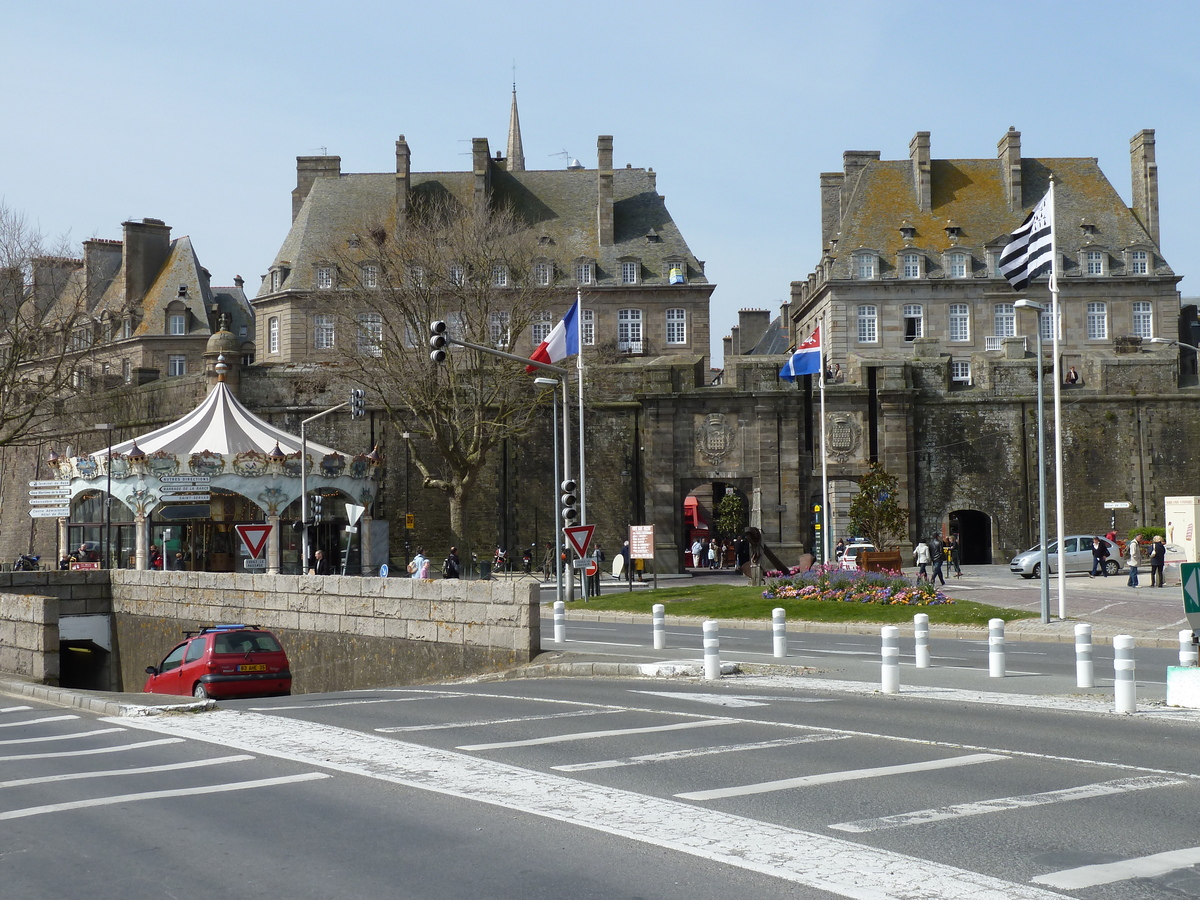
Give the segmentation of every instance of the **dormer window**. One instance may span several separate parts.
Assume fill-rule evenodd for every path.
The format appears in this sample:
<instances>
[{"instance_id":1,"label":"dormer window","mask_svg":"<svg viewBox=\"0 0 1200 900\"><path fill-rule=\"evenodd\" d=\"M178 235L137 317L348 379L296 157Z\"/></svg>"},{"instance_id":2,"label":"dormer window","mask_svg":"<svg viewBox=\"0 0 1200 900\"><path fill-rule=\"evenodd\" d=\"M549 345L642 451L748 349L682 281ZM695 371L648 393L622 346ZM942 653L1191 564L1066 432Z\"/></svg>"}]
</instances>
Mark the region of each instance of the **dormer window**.
<instances>
[{"instance_id":1,"label":"dormer window","mask_svg":"<svg viewBox=\"0 0 1200 900\"><path fill-rule=\"evenodd\" d=\"M922 277L922 264L923 260L921 254L907 251L901 254L901 271L903 279L917 279Z\"/></svg>"},{"instance_id":2,"label":"dormer window","mask_svg":"<svg viewBox=\"0 0 1200 900\"><path fill-rule=\"evenodd\" d=\"M318 266L316 270L316 288L323 290L332 289L334 286L334 266Z\"/></svg>"},{"instance_id":3,"label":"dormer window","mask_svg":"<svg viewBox=\"0 0 1200 900\"><path fill-rule=\"evenodd\" d=\"M952 278L964 278L968 276L970 270L969 261L969 255L962 252L949 253L947 260L947 268L948 276Z\"/></svg>"},{"instance_id":4,"label":"dormer window","mask_svg":"<svg viewBox=\"0 0 1200 900\"><path fill-rule=\"evenodd\" d=\"M502 264L497 264L492 266L492 283L494 287L508 287L509 277L508 267Z\"/></svg>"},{"instance_id":5,"label":"dormer window","mask_svg":"<svg viewBox=\"0 0 1200 900\"><path fill-rule=\"evenodd\" d=\"M578 285L590 285L594 283L595 279L595 261L584 259L580 259L575 261L575 280Z\"/></svg>"},{"instance_id":6,"label":"dormer window","mask_svg":"<svg viewBox=\"0 0 1200 900\"><path fill-rule=\"evenodd\" d=\"M168 334L173 335L187 335L187 317L186 313L173 313L168 316Z\"/></svg>"},{"instance_id":7,"label":"dormer window","mask_svg":"<svg viewBox=\"0 0 1200 900\"><path fill-rule=\"evenodd\" d=\"M1091 276L1101 276L1107 274L1107 265L1106 254L1100 250L1091 249L1083 251L1081 264L1082 263L1085 274Z\"/></svg>"},{"instance_id":8,"label":"dormer window","mask_svg":"<svg viewBox=\"0 0 1200 900\"><path fill-rule=\"evenodd\" d=\"M948 237L953 242L957 242L961 235L961 228L953 219L949 219L944 227Z\"/></svg>"},{"instance_id":9,"label":"dormer window","mask_svg":"<svg viewBox=\"0 0 1200 900\"><path fill-rule=\"evenodd\" d=\"M640 280L640 261L633 259L623 259L620 264L621 266L621 283L629 285L638 284Z\"/></svg>"},{"instance_id":10,"label":"dormer window","mask_svg":"<svg viewBox=\"0 0 1200 900\"><path fill-rule=\"evenodd\" d=\"M906 221L900 227L900 233L905 242L910 242L916 237L916 228Z\"/></svg>"},{"instance_id":11,"label":"dormer window","mask_svg":"<svg viewBox=\"0 0 1200 900\"><path fill-rule=\"evenodd\" d=\"M656 243L660 241L659 235L655 229L651 228L645 235L645 240L649 243Z\"/></svg>"},{"instance_id":12,"label":"dormer window","mask_svg":"<svg viewBox=\"0 0 1200 900\"><path fill-rule=\"evenodd\" d=\"M1127 251L1127 269L1129 274L1140 275L1144 275L1149 274L1150 256L1149 252L1145 250L1134 249Z\"/></svg>"},{"instance_id":13,"label":"dormer window","mask_svg":"<svg viewBox=\"0 0 1200 900\"><path fill-rule=\"evenodd\" d=\"M448 268L448 280L451 285L462 286L465 282L465 269L463 265L459 264L451 264Z\"/></svg>"},{"instance_id":14,"label":"dormer window","mask_svg":"<svg viewBox=\"0 0 1200 900\"><path fill-rule=\"evenodd\" d=\"M363 287L367 289L374 289L378 288L379 282L379 267L374 264L362 264L360 271L360 279Z\"/></svg>"},{"instance_id":15,"label":"dormer window","mask_svg":"<svg viewBox=\"0 0 1200 900\"><path fill-rule=\"evenodd\" d=\"M542 260L535 262L533 269L534 281L537 286L548 286L552 284L553 280L554 267L552 262Z\"/></svg>"},{"instance_id":16,"label":"dormer window","mask_svg":"<svg viewBox=\"0 0 1200 900\"><path fill-rule=\"evenodd\" d=\"M1080 224L1080 228L1084 235L1095 235L1098 231L1097 226L1085 219L1081 219Z\"/></svg>"},{"instance_id":17,"label":"dormer window","mask_svg":"<svg viewBox=\"0 0 1200 900\"><path fill-rule=\"evenodd\" d=\"M663 266L663 274L668 284L677 285L687 284L687 267L686 260L680 257L673 257L665 260Z\"/></svg>"},{"instance_id":18,"label":"dormer window","mask_svg":"<svg viewBox=\"0 0 1200 900\"><path fill-rule=\"evenodd\" d=\"M879 269L878 258L875 253L863 252L855 255L854 260L855 262L854 269L857 279L862 280L873 280L877 278Z\"/></svg>"}]
</instances>

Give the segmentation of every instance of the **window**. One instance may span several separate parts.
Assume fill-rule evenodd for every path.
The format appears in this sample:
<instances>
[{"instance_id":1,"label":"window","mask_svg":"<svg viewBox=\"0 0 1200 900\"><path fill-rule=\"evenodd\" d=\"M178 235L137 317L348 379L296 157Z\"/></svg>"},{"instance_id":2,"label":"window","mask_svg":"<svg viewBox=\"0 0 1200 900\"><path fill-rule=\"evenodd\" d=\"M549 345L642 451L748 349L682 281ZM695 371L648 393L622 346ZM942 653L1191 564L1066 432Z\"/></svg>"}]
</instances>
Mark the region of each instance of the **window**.
<instances>
[{"instance_id":1,"label":"window","mask_svg":"<svg viewBox=\"0 0 1200 900\"><path fill-rule=\"evenodd\" d=\"M510 315L508 311L496 311L489 314L489 335L492 345L498 348L507 346L509 341L509 331Z\"/></svg>"},{"instance_id":2,"label":"window","mask_svg":"<svg viewBox=\"0 0 1200 900\"><path fill-rule=\"evenodd\" d=\"M1149 301L1133 301L1133 334L1139 338L1147 339L1153 336L1152 305Z\"/></svg>"},{"instance_id":3,"label":"window","mask_svg":"<svg viewBox=\"0 0 1200 900\"><path fill-rule=\"evenodd\" d=\"M902 259L902 272L903 278L910 279L920 278L921 274L920 256L915 253L905 253Z\"/></svg>"},{"instance_id":4,"label":"window","mask_svg":"<svg viewBox=\"0 0 1200 900\"><path fill-rule=\"evenodd\" d=\"M970 361L951 361L951 378L954 383L961 383L970 384L971 380Z\"/></svg>"},{"instance_id":5,"label":"window","mask_svg":"<svg viewBox=\"0 0 1200 900\"><path fill-rule=\"evenodd\" d=\"M877 261L875 256L870 254L861 254L856 258L857 276L860 279L869 280L876 278Z\"/></svg>"},{"instance_id":6,"label":"window","mask_svg":"<svg viewBox=\"0 0 1200 900\"><path fill-rule=\"evenodd\" d=\"M185 335L187 332L186 324L187 320L186 314L171 314L168 318L168 333L171 335Z\"/></svg>"},{"instance_id":7,"label":"window","mask_svg":"<svg viewBox=\"0 0 1200 900\"><path fill-rule=\"evenodd\" d=\"M949 276L953 278L965 278L968 274L968 258L966 253L956 252L949 255Z\"/></svg>"},{"instance_id":8,"label":"window","mask_svg":"<svg viewBox=\"0 0 1200 900\"><path fill-rule=\"evenodd\" d=\"M123 379L126 384L130 383L132 379L132 369L130 359L124 359L122 362L122 371Z\"/></svg>"},{"instance_id":9,"label":"window","mask_svg":"<svg viewBox=\"0 0 1200 900\"><path fill-rule=\"evenodd\" d=\"M1012 337L1016 335L1015 309L1012 303L999 303L994 305L994 316L993 335L999 337Z\"/></svg>"},{"instance_id":10,"label":"window","mask_svg":"<svg viewBox=\"0 0 1200 900\"><path fill-rule=\"evenodd\" d=\"M1003 256L1003 251L999 249L988 252L988 266L991 277L996 278L1002 278L1004 277L1000 267Z\"/></svg>"},{"instance_id":11,"label":"window","mask_svg":"<svg viewBox=\"0 0 1200 900\"><path fill-rule=\"evenodd\" d=\"M357 338L358 350L363 355L378 357L382 356L382 340L383 334L381 313L366 313L358 315L358 334Z\"/></svg>"},{"instance_id":12,"label":"window","mask_svg":"<svg viewBox=\"0 0 1200 900\"><path fill-rule=\"evenodd\" d=\"M625 261L621 263L621 279L623 284L638 284L639 263L635 261Z\"/></svg>"},{"instance_id":13,"label":"window","mask_svg":"<svg viewBox=\"0 0 1200 900\"><path fill-rule=\"evenodd\" d=\"M582 343L586 346L595 346L595 311L591 309L583 309L581 312L581 337Z\"/></svg>"},{"instance_id":14,"label":"window","mask_svg":"<svg viewBox=\"0 0 1200 900\"><path fill-rule=\"evenodd\" d=\"M535 348L545 341L549 335L552 328L552 316L548 311L535 314L531 332L532 334L532 342Z\"/></svg>"},{"instance_id":15,"label":"window","mask_svg":"<svg viewBox=\"0 0 1200 900\"><path fill-rule=\"evenodd\" d=\"M280 270L275 269L270 272L270 287L271 291L278 291L281 285L282 279Z\"/></svg>"},{"instance_id":16,"label":"window","mask_svg":"<svg viewBox=\"0 0 1200 900\"><path fill-rule=\"evenodd\" d=\"M378 266L371 264L361 266L361 280L363 288L374 289L378 287L378 282L379 270Z\"/></svg>"},{"instance_id":17,"label":"window","mask_svg":"<svg viewBox=\"0 0 1200 900\"><path fill-rule=\"evenodd\" d=\"M1106 340L1108 336L1107 303L1102 301L1094 301L1087 304L1087 339L1092 340Z\"/></svg>"},{"instance_id":18,"label":"window","mask_svg":"<svg viewBox=\"0 0 1200 900\"><path fill-rule=\"evenodd\" d=\"M581 285L593 284L594 264L589 261L587 262L578 262L575 267L576 279L577 283Z\"/></svg>"},{"instance_id":19,"label":"window","mask_svg":"<svg viewBox=\"0 0 1200 900\"><path fill-rule=\"evenodd\" d=\"M335 323L334 316L329 314L314 315L314 348L320 350L329 350L335 347Z\"/></svg>"},{"instance_id":20,"label":"window","mask_svg":"<svg viewBox=\"0 0 1200 900\"><path fill-rule=\"evenodd\" d=\"M271 354L278 354L280 342L280 321L278 317L271 317L268 321L268 352Z\"/></svg>"},{"instance_id":21,"label":"window","mask_svg":"<svg viewBox=\"0 0 1200 900\"><path fill-rule=\"evenodd\" d=\"M508 286L508 270L507 266L500 264L492 266L492 282L494 287L504 287Z\"/></svg>"},{"instance_id":22,"label":"window","mask_svg":"<svg viewBox=\"0 0 1200 900\"><path fill-rule=\"evenodd\" d=\"M334 269L330 266L322 266L317 268L316 279L317 289L331 289L334 285Z\"/></svg>"},{"instance_id":23,"label":"window","mask_svg":"<svg viewBox=\"0 0 1200 900\"><path fill-rule=\"evenodd\" d=\"M549 286L552 282L552 278L553 268L552 264L545 262L537 262L534 267L534 277L535 283L539 286Z\"/></svg>"},{"instance_id":24,"label":"window","mask_svg":"<svg viewBox=\"0 0 1200 900\"><path fill-rule=\"evenodd\" d=\"M904 329L904 341L912 341L923 336L923 307L919 304L908 304L903 307Z\"/></svg>"},{"instance_id":25,"label":"window","mask_svg":"<svg viewBox=\"0 0 1200 900\"><path fill-rule=\"evenodd\" d=\"M1148 274L1148 253L1143 250L1135 250L1131 252L1131 259L1130 268L1131 274Z\"/></svg>"},{"instance_id":26,"label":"window","mask_svg":"<svg viewBox=\"0 0 1200 900\"><path fill-rule=\"evenodd\" d=\"M462 286L465 282L465 272L464 267L460 264L451 264L448 269L448 280L451 285Z\"/></svg>"},{"instance_id":27,"label":"window","mask_svg":"<svg viewBox=\"0 0 1200 900\"><path fill-rule=\"evenodd\" d=\"M666 344L687 344L686 313L685 309L667 309L666 314Z\"/></svg>"},{"instance_id":28,"label":"window","mask_svg":"<svg viewBox=\"0 0 1200 900\"><path fill-rule=\"evenodd\" d=\"M1104 255L1101 251L1093 250L1085 251L1085 271L1087 275L1105 275Z\"/></svg>"},{"instance_id":29,"label":"window","mask_svg":"<svg viewBox=\"0 0 1200 900\"><path fill-rule=\"evenodd\" d=\"M642 311L638 309L620 309L618 313L618 352L637 353L642 352Z\"/></svg>"},{"instance_id":30,"label":"window","mask_svg":"<svg viewBox=\"0 0 1200 900\"><path fill-rule=\"evenodd\" d=\"M173 354L168 356L168 376L181 376L186 374L186 355L175 355Z\"/></svg>"},{"instance_id":31,"label":"window","mask_svg":"<svg viewBox=\"0 0 1200 900\"><path fill-rule=\"evenodd\" d=\"M668 258L663 265L663 277L667 280L668 284L674 285L678 284L682 285L687 283L687 267L686 260L679 258Z\"/></svg>"},{"instance_id":32,"label":"window","mask_svg":"<svg viewBox=\"0 0 1200 900\"><path fill-rule=\"evenodd\" d=\"M1039 315L1039 320L1040 338L1044 341L1054 341L1053 313L1049 309L1041 311Z\"/></svg>"},{"instance_id":33,"label":"window","mask_svg":"<svg viewBox=\"0 0 1200 900\"><path fill-rule=\"evenodd\" d=\"M859 305L857 309L857 338L860 343L874 343L878 341L878 313L876 305Z\"/></svg>"},{"instance_id":34,"label":"window","mask_svg":"<svg viewBox=\"0 0 1200 900\"><path fill-rule=\"evenodd\" d=\"M968 304L949 304L949 321L948 326L949 340L955 342L965 342L970 341L970 313Z\"/></svg>"},{"instance_id":35,"label":"window","mask_svg":"<svg viewBox=\"0 0 1200 900\"><path fill-rule=\"evenodd\" d=\"M122 329L122 336L125 340L132 336L133 327L133 323L131 318L128 317L123 320Z\"/></svg>"}]
</instances>

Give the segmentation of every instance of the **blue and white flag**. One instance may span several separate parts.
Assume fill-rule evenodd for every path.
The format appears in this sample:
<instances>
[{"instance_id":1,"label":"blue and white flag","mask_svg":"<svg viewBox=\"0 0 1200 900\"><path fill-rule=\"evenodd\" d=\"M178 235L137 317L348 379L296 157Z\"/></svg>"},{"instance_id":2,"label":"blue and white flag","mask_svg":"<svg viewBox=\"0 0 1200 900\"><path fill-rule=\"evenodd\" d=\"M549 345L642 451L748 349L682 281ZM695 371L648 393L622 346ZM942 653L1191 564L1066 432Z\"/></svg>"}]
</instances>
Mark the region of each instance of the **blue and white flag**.
<instances>
[{"instance_id":1,"label":"blue and white flag","mask_svg":"<svg viewBox=\"0 0 1200 900\"><path fill-rule=\"evenodd\" d=\"M813 375L821 372L822 364L822 351L820 337L820 326L818 326L806 341L800 344L790 358L784 365L779 373L779 377L788 381L794 381L796 377L803 375Z\"/></svg>"},{"instance_id":2,"label":"blue and white flag","mask_svg":"<svg viewBox=\"0 0 1200 900\"><path fill-rule=\"evenodd\" d=\"M1051 194L1047 194L1037 205L1019 228L1012 232L1010 241L1002 253L999 266L1001 273L1016 291L1024 291L1035 277L1048 273L1051 277L1051 290L1054 290L1053 221Z\"/></svg>"}]
</instances>

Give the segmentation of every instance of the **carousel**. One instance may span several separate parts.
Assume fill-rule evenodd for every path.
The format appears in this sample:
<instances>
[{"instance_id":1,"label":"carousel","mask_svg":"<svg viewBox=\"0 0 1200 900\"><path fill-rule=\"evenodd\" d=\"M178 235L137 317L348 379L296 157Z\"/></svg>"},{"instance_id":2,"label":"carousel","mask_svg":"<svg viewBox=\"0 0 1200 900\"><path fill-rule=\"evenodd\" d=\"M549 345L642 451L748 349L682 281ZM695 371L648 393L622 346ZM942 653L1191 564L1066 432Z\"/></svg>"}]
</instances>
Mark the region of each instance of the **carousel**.
<instances>
[{"instance_id":1,"label":"carousel","mask_svg":"<svg viewBox=\"0 0 1200 900\"><path fill-rule=\"evenodd\" d=\"M165 427L84 456L50 456L49 463L70 493L70 517L59 520L59 545L67 550L73 566L230 572L300 573L308 570L311 560L303 560L302 491L307 488L310 517L320 509L320 524L310 526L310 554L321 548L328 559L345 561L341 571L360 572L360 562L370 559L371 512L381 460L376 450L352 456L308 440L302 453L302 440L255 416L238 400L225 378L230 368L220 354L214 367L217 377L205 400L187 415ZM261 527L241 530L266 541L258 562L239 533L238 524ZM357 542L345 528L360 516Z\"/></svg>"}]
</instances>

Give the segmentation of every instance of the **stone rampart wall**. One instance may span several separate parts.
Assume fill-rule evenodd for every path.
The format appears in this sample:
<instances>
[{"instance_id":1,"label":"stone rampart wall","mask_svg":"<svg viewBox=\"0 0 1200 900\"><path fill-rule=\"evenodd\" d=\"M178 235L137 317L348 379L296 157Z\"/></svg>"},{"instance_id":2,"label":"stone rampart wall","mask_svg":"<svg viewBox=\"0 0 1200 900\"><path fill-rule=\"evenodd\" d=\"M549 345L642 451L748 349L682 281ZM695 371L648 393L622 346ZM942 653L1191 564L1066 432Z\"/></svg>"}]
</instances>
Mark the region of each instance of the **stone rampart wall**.
<instances>
[{"instance_id":1,"label":"stone rampart wall","mask_svg":"<svg viewBox=\"0 0 1200 900\"><path fill-rule=\"evenodd\" d=\"M0 671L33 679L41 683L57 684L59 676L59 639L58 635L59 603L58 598L29 594L0 593Z\"/></svg>"}]
</instances>

